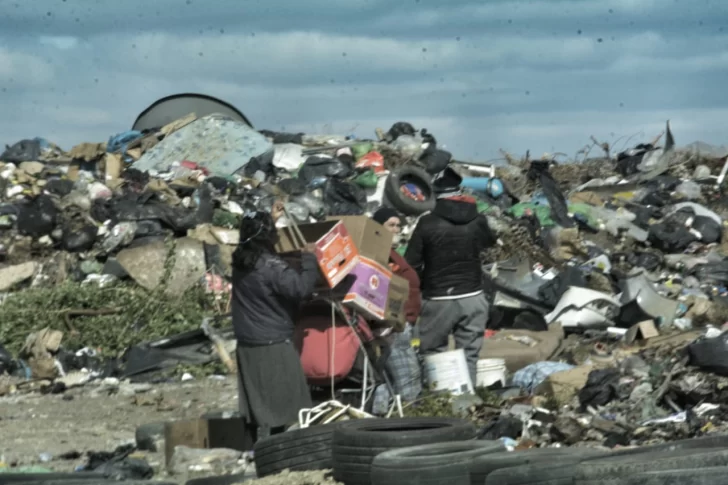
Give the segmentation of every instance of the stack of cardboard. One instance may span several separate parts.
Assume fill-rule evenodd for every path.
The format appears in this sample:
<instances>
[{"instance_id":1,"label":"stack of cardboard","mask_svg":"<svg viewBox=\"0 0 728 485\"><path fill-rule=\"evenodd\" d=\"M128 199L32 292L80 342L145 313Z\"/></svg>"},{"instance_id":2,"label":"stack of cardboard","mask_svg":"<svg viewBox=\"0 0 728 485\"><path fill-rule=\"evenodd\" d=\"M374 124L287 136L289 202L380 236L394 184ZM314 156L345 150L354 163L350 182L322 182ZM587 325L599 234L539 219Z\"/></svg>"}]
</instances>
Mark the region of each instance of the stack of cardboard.
<instances>
[{"instance_id":1,"label":"stack of cardboard","mask_svg":"<svg viewBox=\"0 0 728 485\"><path fill-rule=\"evenodd\" d=\"M409 293L409 282L393 274L389 268L389 257L392 245L392 235L381 225L366 216L346 216L329 219L323 222L299 225L300 232L306 241L314 243L324 285L319 289L329 292L330 297L341 301L372 321L386 322L399 332L405 325L404 305ZM275 250L288 261L295 261L300 253L302 244L290 228L283 228L279 231L279 241Z\"/></svg>"}]
</instances>

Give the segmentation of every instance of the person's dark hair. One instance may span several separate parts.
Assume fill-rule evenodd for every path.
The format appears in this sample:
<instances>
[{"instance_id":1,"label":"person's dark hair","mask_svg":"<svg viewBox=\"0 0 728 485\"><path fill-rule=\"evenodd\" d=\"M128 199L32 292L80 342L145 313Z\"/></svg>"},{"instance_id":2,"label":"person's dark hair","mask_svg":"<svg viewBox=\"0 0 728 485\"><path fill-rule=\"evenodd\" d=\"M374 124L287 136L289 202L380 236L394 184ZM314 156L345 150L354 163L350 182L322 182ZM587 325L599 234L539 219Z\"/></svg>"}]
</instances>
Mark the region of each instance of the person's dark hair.
<instances>
[{"instance_id":1,"label":"person's dark hair","mask_svg":"<svg viewBox=\"0 0 728 485\"><path fill-rule=\"evenodd\" d=\"M239 237L240 241L232 256L232 264L234 268L244 273L252 271L261 255L268 253L273 253L277 235L275 225L270 214L262 211L258 211L253 213L246 213L242 220L239 233Z\"/></svg>"}]
</instances>

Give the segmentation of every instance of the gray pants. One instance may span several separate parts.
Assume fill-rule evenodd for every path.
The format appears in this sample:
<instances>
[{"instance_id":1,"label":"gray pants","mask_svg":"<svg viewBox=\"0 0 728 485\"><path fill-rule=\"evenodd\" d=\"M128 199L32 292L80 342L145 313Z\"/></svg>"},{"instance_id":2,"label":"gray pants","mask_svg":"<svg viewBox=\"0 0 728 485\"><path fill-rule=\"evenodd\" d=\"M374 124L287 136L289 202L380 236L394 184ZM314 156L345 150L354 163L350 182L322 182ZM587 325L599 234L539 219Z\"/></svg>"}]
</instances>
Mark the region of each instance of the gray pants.
<instances>
[{"instance_id":1,"label":"gray pants","mask_svg":"<svg viewBox=\"0 0 728 485\"><path fill-rule=\"evenodd\" d=\"M464 350L466 357L471 380L474 387L476 383L477 363L483 343L485 330L489 312L489 305L485 294L475 296L449 300L423 300L419 324L420 350L424 356L447 351L449 334L453 334L456 348Z\"/></svg>"}]
</instances>

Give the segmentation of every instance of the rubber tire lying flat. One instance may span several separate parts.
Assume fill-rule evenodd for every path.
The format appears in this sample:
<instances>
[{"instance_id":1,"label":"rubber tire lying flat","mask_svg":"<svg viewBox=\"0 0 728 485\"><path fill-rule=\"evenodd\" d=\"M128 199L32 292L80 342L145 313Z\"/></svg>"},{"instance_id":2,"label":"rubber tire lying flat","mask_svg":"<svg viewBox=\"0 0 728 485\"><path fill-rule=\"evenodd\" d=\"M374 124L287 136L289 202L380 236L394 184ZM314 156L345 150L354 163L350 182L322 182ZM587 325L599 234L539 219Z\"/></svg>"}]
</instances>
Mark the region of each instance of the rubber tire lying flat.
<instances>
[{"instance_id":1,"label":"rubber tire lying flat","mask_svg":"<svg viewBox=\"0 0 728 485\"><path fill-rule=\"evenodd\" d=\"M500 469L543 463L552 463L556 461L561 465L578 463L586 459L607 455L607 452L585 448L542 448L519 451L499 453L481 456L474 459L470 469L471 473L472 483L484 484L488 476L493 472Z\"/></svg>"},{"instance_id":2,"label":"rubber tire lying flat","mask_svg":"<svg viewBox=\"0 0 728 485\"><path fill-rule=\"evenodd\" d=\"M214 476L207 477L188 480L184 485L233 485L245 482L245 473L238 473L238 474Z\"/></svg>"},{"instance_id":3,"label":"rubber tire lying flat","mask_svg":"<svg viewBox=\"0 0 728 485\"><path fill-rule=\"evenodd\" d=\"M498 454L504 450L502 443L497 441L472 441L466 441L430 444L391 450L380 454L374 458L371 470L371 485L483 485L483 480L471 480L471 467L473 460L491 453Z\"/></svg>"},{"instance_id":4,"label":"rubber tire lying flat","mask_svg":"<svg viewBox=\"0 0 728 485\"><path fill-rule=\"evenodd\" d=\"M122 481L110 479L87 480L39 480L24 482L11 482L14 483L23 483L23 485L118 485L122 484L125 485L180 485L176 482L147 480L126 480ZM4 483L0 479L0 483Z\"/></svg>"},{"instance_id":5,"label":"rubber tire lying flat","mask_svg":"<svg viewBox=\"0 0 728 485\"><path fill-rule=\"evenodd\" d=\"M420 418L378 419L374 418L343 422L334 432L333 441L333 462L334 478L349 485L371 485L371 466L374 459L378 454L389 450L427 444L469 440L473 440L476 435L476 429L472 423L457 418Z\"/></svg>"},{"instance_id":6,"label":"rubber tire lying flat","mask_svg":"<svg viewBox=\"0 0 728 485\"><path fill-rule=\"evenodd\" d=\"M612 452L612 456L620 456L636 454L649 453L660 451L687 450L697 449L716 448L728 447L728 434L715 434L702 437L654 445L643 446L634 448L619 449Z\"/></svg>"},{"instance_id":7,"label":"rubber tire lying flat","mask_svg":"<svg viewBox=\"0 0 728 485\"><path fill-rule=\"evenodd\" d=\"M623 456L612 456L601 459L585 461L576 466L574 472L574 479L585 481L599 481L608 479L632 476L637 473L661 471L676 469L698 469L708 467L717 467L728 466L728 449L694 449L690 450L659 451L652 453L647 453Z\"/></svg>"},{"instance_id":8,"label":"rubber tire lying flat","mask_svg":"<svg viewBox=\"0 0 728 485\"><path fill-rule=\"evenodd\" d=\"M57 482L74 481L72 482L91 480L102 481L106 479L105 475L99 473L89 472L74 472L70 473L0 473L0 485L14 483L23 483L39 481L52 481Z\"/></svg>"},{"instance_id":9,"label":"rubber tire lying flat","mask_svg":"<svg viewBox=\"0 0 728 485\"><path fill-rule=\"evenodd\" d=\"M412 216L417 216L426 212L434 209L436 201L430 175L426 171L414 166L404 166L390 172L385 182L384 194L387 201L396 209L405 215ZM400 189L402 184L405 180L410 180L421 189L426 197L424 201L417 201L408 197L402 193Z\"/></svg>"},{"instance_id":10,"label":"rubber tire lying flat","mask_svg":"<svg viewBox=\"0 0 728 485\"><path fill-rule=\"evenodd\" d=\"M263 477L281 472L286 469L297 471L328 469L332 467L332 438L334 430L339 424L328 424L284 432L258 441L254 447L254 458L258 477Z\"/></svg>"},{"instance_id":11,"label":"rubber tire lying flat","mask_svg":"<svg viewBox=\"0 0 728 485\"><path fill-rule=\"evenodd\" d=\"M714 448L720 448L728 446L728 435L722 434L662 444L612 451L605 457L584 457L583 462L587 462L608 460L612 463L619 462L629 462L634 459L641 460L649 460L653 457L663 456L667 453L676 452L680 455L699 453L708 451ZM556 463L554 464L528 465L498 470L491 473L486 480L486 485L540 485L544 482L555 480L573 480L576 469L573 464L565 463Z\"/></svg>"},{"instance_id":12,"label":"rubber tire lying flat","mask_svg":"<svg viewBox=\"0 0 728 485\"><path fill-rule=\"evenodd\" d=\"M575 485L677 485L728 485L728 467L711 467L698 470L673 469L661 471L641 473L627 477L593 481L585 481L577 480Z\"/></svg>"},{"instance_id":13,"label":"rubber tire lying flat","mask_svg":"<svg viewBox=\"0 0 728 485\"><path fill-rule=\"evenodd\" d=\"M488 474L484 485L533 485L540 484L559 485L563 484L573 485L573 479L575 471L573 462L564 461L550 464L542 462L526 465L498 469Z\"/></svg>"}]
</instances>

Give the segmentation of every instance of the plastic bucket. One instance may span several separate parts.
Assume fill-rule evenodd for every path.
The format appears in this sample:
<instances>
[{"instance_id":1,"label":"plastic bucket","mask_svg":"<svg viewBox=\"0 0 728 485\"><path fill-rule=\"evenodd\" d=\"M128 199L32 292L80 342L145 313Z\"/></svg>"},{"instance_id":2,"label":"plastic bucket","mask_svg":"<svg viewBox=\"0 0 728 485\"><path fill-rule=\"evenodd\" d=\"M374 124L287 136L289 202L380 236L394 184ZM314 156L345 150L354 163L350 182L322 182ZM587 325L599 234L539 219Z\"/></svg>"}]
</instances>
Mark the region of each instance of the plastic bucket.
<instances>
[{"instance_id":1,"label":"plastic bucket","mask_svg":"<svg viewBox=\"0 0 728 485\"><path fill-rule=\"evenodd\" d=\"M506 368L504 359L482 359L477 362L476 387L488 387L500 381L501 385L505 387L506 383Z\"/></svg>"},{"instance_id":2,"label":"plastic bucket","mask_svg":"<svg viewBox=\"0 0 728 485\"><path fill-rule=\"evenodd\" d=\"M455 395L473 391L473 386L470 377L465 356L463 349L448 351L432 355L426 356L424 360L425 374L428 388L435 391L449 391Z\"/></svg>"}]
</instances>

